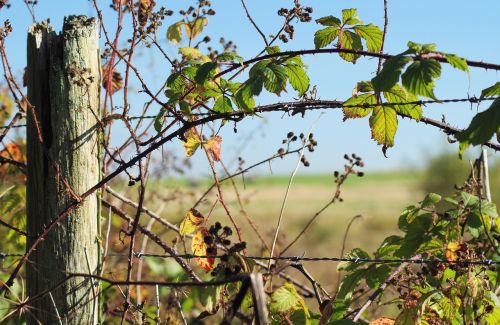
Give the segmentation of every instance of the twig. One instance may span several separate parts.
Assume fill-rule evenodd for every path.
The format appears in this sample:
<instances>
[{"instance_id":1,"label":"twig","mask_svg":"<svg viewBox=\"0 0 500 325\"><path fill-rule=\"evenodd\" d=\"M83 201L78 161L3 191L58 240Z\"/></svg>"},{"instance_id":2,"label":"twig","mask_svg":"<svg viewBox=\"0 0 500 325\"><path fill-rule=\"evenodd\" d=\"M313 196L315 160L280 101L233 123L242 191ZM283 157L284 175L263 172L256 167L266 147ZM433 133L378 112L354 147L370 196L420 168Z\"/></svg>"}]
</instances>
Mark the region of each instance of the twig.
<instances>
[{"instance_id":1,"label":"twig","mask_svg":"<svg viewBox=\"0 0 500 325\"><path fill-rule=\"evenodd\" d=\"M241 0L241 3L245 11L247 17L251 23L264 40L264 41L267 48L269 46L269 42L268 42L266 37L262 31L260 29L251 16L247 8L244 0Z\"/></svg>"},{"instance_id":2,"label":"twig","mask_svg":"<svg viewBox=\"0 0 500 325\"><path fill-rule=\"evenodd\" d=\"M484 147L482 150L483 175L484 188L486 199L489 203L490 202L492 201L490 189L489 176L488 155L487 151Z\"/></svg>"},{"instance_id":3,"label":"twig","mask_svg":"<svg viewBox=\"0 0 500 325\"><path fill-rule=\"evenodd\" d=\"M48 294L50 298L54 308L55 309L56 317L57 318L60 325L63 325L63 323L60 315L56 304L52 294L51 291L48 291Z\"/></svg>"},{"instance_id":4,"label":"twig","mask_svg":"<svg viewBox=\"0 0 500 325\"><path fill-rule=\"evenodd\" d=\"M373 293L365 303L359 310L352 321L357 322L362 315L362 314L370 305L384 290L387 286L387 285L410 263L406 262L405 263L401 263L397 269L382 283L378 289L373 292ZM421 256L420 254L411 258L411 260L418 260L422 257Z\"/></svg>"},{"instance_id":5,"label":"twig","mask_svg":"<svg viewBox=\"0 0 500 325\"><path fill-rule=\"evenodd\" d=\"M160 320L160 303L159 290L159 286L157 285L155 285L155 289L156 305L156 316L155 323L158 324L159 324Z\"/></svg>"},{"instance_id":6,"label":"twig","mask_svg":"<svg viewBox=\"0 0 500 325\"><path fill-rule=\"evenodd\" d=\"M303 158L306 145L306 142L304 142L301 150L299 156L296 166L290 177L285 194L281 207L277 225L275 231L271 248L270 256L273 257L276 243L282 221L284 211L293 180L299 168ZM305 139L309 139L309 137L315 125L319 120L322 115L321 113L311 127L306 136ZM268 271L270 270L272 263L270 259L268 267Z\"/></svg>"},{"instance_id":7,"label":"twig","mask_svg":"<svg viewBox=\"0 0 500 325\"><path fill-rule=\"evenodd\" d=\"M384 0L384 24L382 37L380 50L379 53L383 53L386 35L387 34L388 22L388 0ZM378 62L377 73L377 75L380 71L382 67L383 58L379 58Z\"/></svg>"},{"instance_id":8,"label":"twig","mask_svg":"<svg viewBox=\"0 0 500 325\"><path fill-rule=\"evenodd\" d=\"M95 311L97 299L97 294L95 290L95 285L91 278L90 283L91 281L91 286L93 298L92 309L92 319L95 319ZM89 274L93 274L88 256L87 247L84 247L84 253L88 270Z\"/></svg>"}]
</instances>

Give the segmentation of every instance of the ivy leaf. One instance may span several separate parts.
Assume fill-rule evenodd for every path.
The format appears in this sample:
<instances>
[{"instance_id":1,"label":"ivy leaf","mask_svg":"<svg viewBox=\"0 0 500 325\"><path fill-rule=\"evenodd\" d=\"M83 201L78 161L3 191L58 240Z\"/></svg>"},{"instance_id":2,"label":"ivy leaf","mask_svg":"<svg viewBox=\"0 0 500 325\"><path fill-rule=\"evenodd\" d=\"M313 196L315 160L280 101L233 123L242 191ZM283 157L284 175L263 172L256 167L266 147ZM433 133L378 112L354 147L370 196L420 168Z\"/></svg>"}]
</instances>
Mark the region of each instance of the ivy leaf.
<instances>
[{"instance_id":1,"label":"ivy leaf","mask_svg":"<svg viewBox=\"0 0 500 325\"><path fill-rule=\"evenodd\" d=\"M302 299L298 294L293 284L286 283L279 288L272 294L271 299L270 310L276 312L285 312L290 310L300 303L300 299Z\"/></svg>"},{"instance_id":2,"label":"ivy leaf","mask_svg":"<svg viewBox=\"0 0 500 325\"><path fill-rule=\"evenodd\" d=\"M232 112L233 110L231 101L229 97L225 96L220 96L215 102L213 108L214 111L217 112L221 113Z\"/></svg>"},{"instance_id":3,"label":"ivy leaf","mask_svg":"<svg viewBox=\"0 0 500 325\"><path fill-rule=\"evenodd\" d=\"M212 159L216 161L220 161L220 155L222 138L221 137L217 135L212 137L205 143L203 145L212 158Z\"/></svg>"},{"instance_id":4,"label":"ivy leaf","mask_svg":"<svg viewBox=\"0 0 500 325\"><path fill-rule=\"evenodd\" d=\"M214 62L208 62L203 64L198 68L198 69L195 76L195 80L198 84L203 85L207 80L215 75L215 71L218 65Z\"/></svg>"},{"instance_id":5,"label":"ivy leaf","mask_svg":"<svg viewBox=\"0 0 500 325\"><path fill-rule=\"evenodd\" d=\"M388 90L383 92L384 96L389 103L401 103L414 102L418 101L418 97L412 94L407 92L404 88L397 84L395 84L392 88ZM392 106L396 111L398 113L407 116L416 120L420 120L422 116L423 112L421 106L416 104L404 104L400 105L396 105Z\"/></svg>"},{"instance_id":6,"label":"ivy leaf","mask_svg":"<svg viewBox=\"0 0 500 325\"><path fill-rule=\"evenodd\" d=\"M286 89L286 83L288 75L287 76L287 71L283 66L275 64L269 64L264 71L263 76L264 74L264 85L265 89L272 93L274 93L279 96L282 91Z\"/></svg>"},{"instance_id":7,"label":"ivy leaf","mask_svg":"<svg viewBox=\"0 0 500 325\"><path fill-rule=\"evenodd\" d=\"M285 67L289 80L291 86L298 92L299 96L301 96L309 89L310 80L308 76L303 68L297 65L287 64Z\"/></svg>"},{"instance_id":8,"label":"ivy leaf","mask_svg":"<svg viewBox=\"0 0 500 325\"><path fill-rule=\"evenodd\" d=\"M398 124L396 112L393 107L389 107L375 106L369 120L370 125L372 132L372 139L376 140L378 144L383 145L386 147L392 147L394 144L394 137L397 130L397 126Z\"/></svg>"},{"instance_id":9,"label":"ivy leaf","mask_svg":"<svg viewBox=\"0 0 500 325\"><path fill-rule=\"evenodd\" d=\"M339 30L338 27L328 27L317 31L314 36L314 40L315 48L318 49L323 48L330 44L333 40L337 38L339 34Z\"/></svg>"},{"instance_id":10,"label":"ivy leaf","mask_svg":"<svg viewBox=\"0 0 500 325\"><path fill-rule=\"evenodd\" d=\"M361 21L357 16L357 9L355 8L349 8L351 9L346 9L342 10L342 23L345 24L349 25L353 25L361 23Z\"/></svg>"},{"instance_id":11,"label":"ivy leaf","mask_svg":"<svg viewBox=\"0 0 500 325\"><path fill-rule=\"evenodd\" d=\"M384 62L382 70L372 80L372 85L376 91L383 91L390 90L398 81L403 69L411 60L411 58L402 55L398 55L388 59Z\"/></svg>"},{"instance_id":12,"label":"ivy leaf","mask_svg":"<svg viewBox=\"0 0 500 325\"><path fill-rule=\"evenodd\" d=\"M317 18L316 23L323 25L323 26L340 27L341 23L340 19L337 18L331 15L330 16L326 16L318 19Z\"/></svg>"},{"instance_id":13,"label":"ivy leaf","mask_svg":"<svg viewBox=\"0 0 500 325\"><path fill-rule=\"evenodd\" d=\"M175 44L179 43L181 41L182 37L182 32L181 27L184 23L181 21L178 22L173 24L168 27L166 36L169 41Z\"/></svg>"},{"instance_id":14,"label":"ivy leaf","mask_svg":"<svg viewBox=\"0 0 500 325\"><path fill-rule=\"evenodd\" d=\"M379 27L372 24L366 25L360 25L354 26L354 31L361 37L366 40L366 44L369 51L374 52L379 52L381 47L382 43L383 32Z\"/></svg>"},{"instance_id":15,"label":"ivy leaf","mask_svg":"<svg viewBox=\"0 0 500 325\"><path fill-rule=\"evenodd\" d=\"M495 133L500 133L500 98L496 98L488 109L475 115L470 124L466 129L456 135L457 140L460 141L459 153L460 157L469 145L477 145L482 144L490 140Z\"/></svg>"},{"instance_id":16,"label":"ivy leaf","mask_svg":"<svg viewBox=\"0 0 500 325\"><path fill-rule=\"evenodd\" d=\"M205 226L198 231L195 234L192 239L191 246L192 251L193 255L200 256L206 256L208 257L196 257L196 262L199 267L203 268L207 272L211 271L213 267L214 261L215 263L215 258L208 256L209 255L207 251L208 246L203 239L210 234Z\"/></svg>"},{"instance_id":17,"label":"ivy leaf","mask_svg":"<svg viewBox=\"0 0 500 325\"><path fill-rule=\"evenodd\" d=\"M463 58L455 55L453 54L448 54L444 53L444 56L448 63L453 67L462 71L467 72L469 71L468 66L466 59Z\"/></svg>"},{"instance_id":18,"label":"ivy leaf","mask_svg":"<svg viewBox=\"0 0 500 325\"><path fill-rule=\"evenodd\" d=\"M487 88L482 90L480 98L483 99L481 98L496 96L500 95L500 82L496 82L495 84Z\"/></svg>"},{"instance_id":19,"label":"ivy leaf","mask_svg":"<svg viewBox=\"0 0 500 325\"><path fill-rule=\"evenodd\" d=\"M441 71L441 64L435 60L430 59L426 60L416 61L411 64L402 75L402 84L408 91L414 94L436 99L433 91L435 79L439 78Z\"/></svg>"},{"instance_id":20,"label":"ivy leaf","mask_svg":"<svg viewBox=\"0 0 500 325\"><path fill-rule=\"evenodd\" d=\"M359 50L359 51L363 50L363 45L362 47L361 39L359 35L348 30L343 30L340 36L340 41L342 48L346 49ZM340 56L345 60L349 62L355 63L355 62L360 56L359 54L345 53L339 53Z\"/></svg>"},{"instance_id":21,"label":"ivy leaf","mask_svg":"<svg viewBox=\"0 0 500 325\"><path fill-rule=\"evenodd\" d=\"M180 235L184 236L184 235L192 233L196 230L196 227L203 223L204 219L203 215L195 209L190 209L186 214L179 227L179 231Z\"/></svg>"},{"instance_id":22,"label":"ivy leaf","mask_svg":"<svg viewBox=\"0 0 500 325\"><path fill-rule=\"evenodd\" d=\"M200 138L197 133L195 129L191 128L193 129L188 130L185 135L186 141L184 141L183 145L185 149L186 158L187 157L191 157L196 151L201 144Z\"/></svg>"},{"instance_id":23,"label":"ivy leaf","mask_svg":"<svg viewBox=\"0 0 500 325\"><path fill-rule=\"evenodd\" d=\"M364 108L363 105L372 105L376 104L376 96L372 93L368 93L364 94L358 95L353 96L344 102L342 110L344 114L344 119L353 118L361 118L366 116L372 112L374 106ZM359 106L357 107L347 107L349 106Z\"/></svg>"},{"instance_id":24,"label":"ivy leaf","mask_svg":"<svg viewBox=\"0 0 500 325\"><path fill-rule=\"evenodd\" d=\"M186 30L186 33L189 39L191 40L195 38L202 32L204 27L208 24L208 19L206 18L196 18L194 21L183 24Z\"/></svg>"}]
</instances>

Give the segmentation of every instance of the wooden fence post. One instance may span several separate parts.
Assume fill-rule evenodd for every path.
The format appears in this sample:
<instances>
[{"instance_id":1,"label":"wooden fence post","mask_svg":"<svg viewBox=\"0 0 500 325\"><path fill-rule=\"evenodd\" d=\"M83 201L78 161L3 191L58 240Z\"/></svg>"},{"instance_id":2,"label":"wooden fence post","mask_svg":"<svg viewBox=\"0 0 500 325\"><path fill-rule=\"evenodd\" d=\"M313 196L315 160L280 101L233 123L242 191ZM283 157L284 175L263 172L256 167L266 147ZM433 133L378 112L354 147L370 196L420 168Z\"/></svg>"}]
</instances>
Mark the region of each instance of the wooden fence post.
<instances>
[{"instance_id":1,"label":"wooden fence post","mask_svg":"<svg viewBox=\"0 0 500 325\"><path fill-rule=\"evenodd\" d=\"M28 64L27 68L28 98L32 106L27 115L27 211L28 247L47 224L56 217L71 202L78 200L77 196L98 182L100 175L99 108L100 74L97 21L83 16L70 16L65 19L62 33L57 35L47 22L32 25L28 33ZM98 193L89 197L73 212L48 234L34 252L26 266L27 291L30 298L34 297L64 280L69 272L96 273L99 261L99 210ZM97 290L89 279L72 278L32 303L28 314L28 324L96 324L98 313Z\"/></svg>"}]
</instances>

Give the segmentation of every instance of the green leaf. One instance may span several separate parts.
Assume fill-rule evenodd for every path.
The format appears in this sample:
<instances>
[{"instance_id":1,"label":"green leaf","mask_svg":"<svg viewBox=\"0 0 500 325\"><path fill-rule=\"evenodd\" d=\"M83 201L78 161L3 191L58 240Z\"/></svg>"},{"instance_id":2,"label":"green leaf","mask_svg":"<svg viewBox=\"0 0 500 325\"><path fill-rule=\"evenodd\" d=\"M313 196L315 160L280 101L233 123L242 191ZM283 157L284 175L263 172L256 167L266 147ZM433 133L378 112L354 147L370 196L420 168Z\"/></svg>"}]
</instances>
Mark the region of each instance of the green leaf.
<instances>
[{"instance_id":1,"label":"green leaf","mask_svg":"<svg viewBox=\"0 0 500 325\"><path fill-rule=\"evenodd\" d=\"M286 283L279 288L272 294L271 299L270 310L276 312L285 312L290 310L298 304L300 303L300 299L293 284Z\"/></svg>"},{"instance_id":2,"label":"green leaf","mask_svg":"<svg viewBox=\"0 0 500 325\"><path fill-rule=\"evenodd\" d=\"M377 91L386 91L391 89L399 80L399 78L403 69L411 60L411 58L402 55L398 55L389 59L384 62L383 67L379 74L372 79L373 88Z\"/></svg>"},{"instance_id":3,"label":"green leaf","mask_svg":"<svg viewBox=\"0 0 500 325\"><path fill-rule=\"evenodd\" d=\"M456 135L457 140L460 141L459 155L461 156L465 150L470 145L479 145L489 141L494 134L500 132L500 98L497 98L488 109L475 115L470 124L466 129Z\"/></svg>"},{"instance_id":4,"label":"green leaf","mask_svg":"<svg viewBox=\"0 0 500 325\"><path fill-rule=\"evenodd\" d=\"M373 289L379 288L381 284L383 284L385 281L389 276L392 270L390 266L386 265L382 265L375 267L371 267L368 273L370 275L366 277L366 282L369 287Z\"/></svg>"},{"instance_id":5,"label":"green leaf","mask_svg":"<svg viewBox=\"0 0 500 325\"><path fill-rule=\"evenodd\" d=\"M395 84L392 88L388 90L383 92L384 96L389 103L401 103L414 102L418 101L418 97L412 94L407 92L404 88L397 84ZM407 116L416 120L420 120L422 116L423 112L421 106L417 104L404 104L400 105L396 105L392 106L398 114L401 114Z\"/></svg>"},{"instance_id":6,"label":"green leaf","mask_svg":"<svg viewBox=\"0 0 500 325\"><path fill-rule=\"evenodd\" d=\"M380 258L392 255L400 246L402 239L402 237L398 236L390 236L386 238L385 238L383 242L380 246L375 253L375 258Z\"/></svg>"},{"instance_id":7,"label":"green leaf","mask_svg":"<svg viewBox=\"0 0 500 325\"><path fill-rule=\"evenodd\" d=\"M439 78L441 71L441 67L440 63L432 59L426 60L416 61L411 64L402 75L402 84L410 93L436 99L433 91L435 79Z\"/></svg>"},{"instance_id":8,"label":"green leaf","mask_svg":"<svg viewBox=\"0 0 500 325\"><path fill-rule=\"evenodd\" d=\"M340 285L340 286L336 299L342 299L346 300L351 298L354 291L361 280L365 271L367 271L363 269L360 269L348 274L343 280Z\"/></svg>"},{"instance_id":9,"label":"green leaf","mask_svg":"<svg viewBox=\"0 0 500 325\"><path fill-rule=\"evenodd\" d=\"M396 111L391 107L375 106L369 120L372 133L372 137L378 144L383 145L387 147L392 147L394 144L394 137L397 130L398 123L397 118Z\"/></svg>"},{"instance_id":10,"label":"green leaf","mask_svg":"<svg viewBox=\"0 0 500 325\"><path fill-rule=\"evenodd\" d=\"M330 44L334 39L338 37L339 33L339 29L336 27L328 27L317 31L314 36L314 40L315 48L318 49L323 48Z\"/></svg>"},{"instance_id":11,"label":"green leaf","mask_svg":"<svg viewBox=\"0 0 500 325\"><path fill-rule=\"evenodd\" d=\"M344 119L353 118L360 118L366 116L373 111L373 106L364 108L363 105L372 105L376 104L376 96L372 93L367 93L355 96L354 96L345 101L342 108L344 115ZM348 107L351 106L356 106L359 105L359 107Z\"/></svg>"},{"instance_id":12,"label":"green leaf","mask_svg":"<svg viewBox=\"0 0 500 325\"><path fill-rule=\"evenodd\" d=\"M341 24L341 20L331 15L329 16L323 17L316 20L316 23L320 24L324 26L329 26L336 27L338 28Z\"/></svg>"},{"instance_id":13,"label":"green leaf","mask_svg":"<svg viewBox=\"0 0 500 325\"><path fill-rule=\"evenodd\" d=\"M265 89L272 93L279 94L286 89L286 84L288 76L287 71L283 66L275 64L269 64L264 71L263 76L264 74L264 85Z\"/></svg>"},{"instance_id":14,"label":"green leaf","mask_svg":"<svg viewBox=\"0 0 500 325\"><path fill-rule=\"evenodd\" d=\"M349 309L349 305L345 300L341 299L336 299L331 303L332 305L332 310L333 312L329 320L329 321L333 321L342 319Z\"/></svg>"},{"instance_id":15,"label":"green leaf","mask_svg":"<svg viewBox=\"0 0 500 325\"><path fill-rule=\"evenodd\" d=\"M252 87L248 86L248 84L241 86L241 88L234 93L233 99L237 106L241 109L248 112L253 112L253 109L255 105L255 102L252 96L253 96L252 91ZM261 84L261 89L262 87L262 82Z\"/></svg>"},{"instance_id":16,"label":"green leaf","mask_svg":"<svg viewBox=\"0 0 500 325\"><path fill-rule=\"evenodd\" d=\"M366 25L360 25L354 26L354 31L361 37L366 40L366 44L369 51L374 52L379 52L382 44L383 33L380 28L372 24Z\"/></svg>"},{"instance_id":17,"label":"green leaf","mask_svg":"<svg viewBox=\"0 0 500 325\"><path fill-rule=\"evenodd\" d=\"M445 57L448 63L453 67L462 71L468 72L469 71L468 66L466 59L459 57L453 54L444 54Z\"/></svg>"},{"instance_id":18,"label":"green leaf","mask_svg":"<svg viewBox=\"0 0 500 325\"><path fill-rule=\"evenodd\" d=\"M213 110L220 113L231 112L233 111L232 104L230 98L226 96L220 96L215 102L213 108Z\"/></svg>"},{"instance_id":19,"label":"green leaf","mask_svg":"<svg viewBox=\"0 0 500 325\"><path fill-rule=\"evenodd\" d=\"M273 54L282 52L281 51L281 50L279 46L269 46L265 48L265 49L268 54Z\"/></svg>"},{"instance_id":20,"label":"green leaf","mask_svg":"<svg viewBox=\"0 0 500 325\"><path fill-rule=\"evenodd\" d=\"M354 25L360 23L361 23L361 21L357 16L357 9L355 8L349 8L351 9L346 9L342 10L342 23L345 24L350 25Z\"/></svg>"},{"instance_id":21,"label":"green leaf","mask_svg":"<svg viewBox=\"0 0 500 325\"><path fill-rule=\"evenodd\" d=\"M355 89L356 93L361 92L365 93L374 91L373 85L372 85L371 81L361 81L356 84L356 88Z\"/></svg>"},{"instance_id":22,"label":"green leaf","mask_svg":"<svg viewBox=\"0 0 500 325\"><path fill-rule=\"evenodd\" d=\"M160 132L162 130L166 109L162 107L160 110L159 114L155 117L154 124L154 129L158 132Z\"/></svg>"},{"instance_id":23,"label":"green leaf","mask_svg":"<svg viewBox=\"0 0 500 325\"><path fill-rule=\"evenodd\" d=\"M308 90L310 82L309 78L305 71L301 66L288 64L285 67L291 85L298 93L300 97Z\"/></svg>"},{"instance_id":24,"label":"green leaf","mask_svg":"<svg viewBox=\"0 0 500 325\"><path fill-rule=\"evenodd\" d=\"M217 67L217 63L213 62L208 62L203 64L198 68L198 69L196 73L195 80L198 84L203 85L207 80L215 75L215 70Z\"/></svg>"},{"instance_id":25,"label":"green leaf","mask_svg":"<svg viewBox=\"0 0 500 325\"><path fill-rule=\"evenodd\" d=\"M496 82L495 84L483 90L482 90L480 98L482 98L496 96L500 95L500 82Z\"/></svg>"},{"instance_id":26,"label":"green leaf","mask_svg":"<svg viewBox=\"0 0 500 325\"><path fill-rule=\"evenodd\" d=\"M181 27L183 24L182 20L178 22L173 24L168 27L166 36L169 41L175 44L179 43L181 41L182 37L182 32Z\"/></svg>"},{"instance_id":27,"label":"green leaf","mask_svg":"<svg viewBox=\"0 0 500 325\"><path fill-rule=\"evenodd\" d=\"M438 203L441 201L441 196L438 194L434 193L430 193L428 194L427 194L423 201L420 202L421 206L421 208L428 208L433 207Z\"/></svg>"},{"instance_id":28,"label":"green leaf","mask_svg":"<svg viewBox=\"0 0 500 325\"><path fill-rule=\"evenodd\" d=\"M364 49L362 45L360 36L348 30L343 30L340 36L340 41L342 48L356 50L360 51ZM355 63L355 62L360 56L359 54L345 53L339 53L340 57L349 62Z\"/></svg>"},{"instance_id":29,"label":"green leaf","mask_svg":"<svg viewBox=\"0 0 500 325\"><path fill-rule=\"evenodd\" d=\"M408 225L407 233L404 238L401 246L395 253L396 256L405 258L413 255L417 251L421 244L427 240L425 234L428 229L432 223L432 214L427 213L418 216L415 220Z\"/></svg>"},{"instance_id":30,"label":"green leaf","mask_svg":"<svg viewBox=\"0 0 500 325\"><path fill-rule=\"evenodd\" d=\"M418 309L416 308L405 308L398 316L395 321L394 325L411 325L418 324Z\"/></svg>"},{"instance_id":31,"label":"green leaf","mask_svg":"<svg viewBox=\"0 0 500 325\"><path fill-rule=\"evenodd\" d=\"M191 111L191 105L185 101L180 101L179 104L180 109L182 113L186 116L191 116L192 112Z\"/></svg>"}]
</instances>

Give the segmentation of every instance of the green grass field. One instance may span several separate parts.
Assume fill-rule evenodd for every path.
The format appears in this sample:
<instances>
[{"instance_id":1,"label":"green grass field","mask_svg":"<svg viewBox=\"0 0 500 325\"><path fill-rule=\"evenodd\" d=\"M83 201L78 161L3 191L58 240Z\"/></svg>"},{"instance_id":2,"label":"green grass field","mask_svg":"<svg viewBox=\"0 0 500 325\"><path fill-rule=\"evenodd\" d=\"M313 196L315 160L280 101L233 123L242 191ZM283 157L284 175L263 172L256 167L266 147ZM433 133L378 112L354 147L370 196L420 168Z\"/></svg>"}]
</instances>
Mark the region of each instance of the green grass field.
<instances>
[{"instance_id":1,"label":"green grass field","mask_svg":"<svg viewBox=\"0 0 500 325\"><path fill-rule=\"evenodd\" d=\"M397 232L397 220L401 211L408 205L421 201L423 195L419 187L419 180L422 176L420 172L398 171L392 172L367 173L364 177L350 176L341 189L343 201L333 204L319 216L301 239L285 254L287 255L326 256L340 256L343 238L348 223L355 215L362 215L352 225L346 243L346 251L355 247L360 247L371 253L386 236ZM336 188L333 175L299 175L294 179L284 211L277 249L282 249L297 235L314 214L330 201ZM236 183L240 197L249 218L253 220L262 236L270 246L290 176L272 176L270 177L247 177L244 182L239 178ZM206 189L210 186L210 181L191 182L184 180L165 180L157 183L150 183L147 195L150 199L144 204L150 209L156 211L165 219L178 224L186 212ZM222 185L224 200L242 232L245 241L249 243L250 254L263 254L262 245L239 206L236 194L230 181L226 181ZM328 289L335 285L336 273L334 263L322 262L305 264L317 278L325 283ZM219 221L225 225L231 225L223 208L219 205L208 215L216 199L214 190L199 207L200 212L210 218L208 223ZM128 188L129 196L134 198L135 188ZM126 190L121 186L116 185L117 189ZM148 220L143 216L144 223Z\"/></svg>"}]
</instances>

